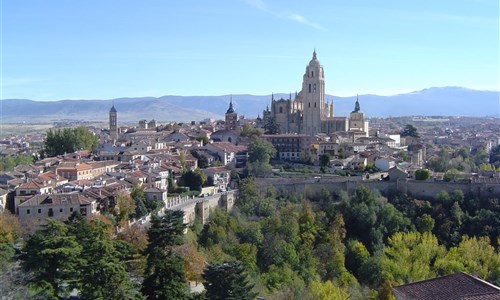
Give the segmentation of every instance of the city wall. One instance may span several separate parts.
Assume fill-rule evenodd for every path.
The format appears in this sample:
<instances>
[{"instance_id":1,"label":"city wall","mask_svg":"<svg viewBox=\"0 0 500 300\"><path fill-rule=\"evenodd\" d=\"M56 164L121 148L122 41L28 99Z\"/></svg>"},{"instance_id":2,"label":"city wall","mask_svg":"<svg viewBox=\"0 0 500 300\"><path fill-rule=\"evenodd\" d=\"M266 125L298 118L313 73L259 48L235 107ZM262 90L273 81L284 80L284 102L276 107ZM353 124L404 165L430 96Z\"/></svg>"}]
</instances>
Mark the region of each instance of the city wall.
<instances>
[{"instance_id":1,"label":"city wall","mask_svg":"<svg viewBox=\"0 0 500 300\"><path fill-rule=\"evenodd\" d=\"M372 190L376 190L386 196L393 193L399 192L409 194L418 199L430 199L435 197L439 192L444 191L450 193L456 190L461 190L465 195L469 194L479 198L500 197L500 184L492 182L490 183L473 183L451 182L420 181L412 180L384 181L374 181L364 180L359 177L353 178L351 177L347 178L292 179L276 178L257 179L257 185L263 190L271 186L277 189L285 189L291 192L303 195L308 198L312 198L319 195L325 189L332 193L338 193L345 190L349 195L353 194L358 186L363 185Z\"/></svg>"},{"instance_id":2,"label":"city wall","mask_svg":"<svg viewBox=\"0 0 500 300\"><path fill-rule=\"evenodd\" d=\"M166 205L166 209L173 210L180 210L184 211L184 223L191 224L197 219L201 221L204 225L208 221L211 211L217 207L219 207L226 211L232 210L237 196L237 190L232 190L223 193L219 193L204 197L195 197L191 198L187 197L182 198L178 197L168 198Z\"/></svg>"}]
</instances>

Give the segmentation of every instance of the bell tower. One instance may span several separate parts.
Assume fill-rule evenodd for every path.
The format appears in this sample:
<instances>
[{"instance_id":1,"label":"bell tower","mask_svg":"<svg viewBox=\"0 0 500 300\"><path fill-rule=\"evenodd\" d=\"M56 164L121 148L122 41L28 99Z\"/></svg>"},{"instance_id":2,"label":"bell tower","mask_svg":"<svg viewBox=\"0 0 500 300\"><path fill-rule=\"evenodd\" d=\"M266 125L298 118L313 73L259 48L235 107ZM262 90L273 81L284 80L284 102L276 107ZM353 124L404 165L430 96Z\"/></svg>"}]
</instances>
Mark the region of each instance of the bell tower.
<instances>
[{"instance_id":1,"label":"bell tower","mask_svg":"<svg viewBox=\"0 0 500 300\"><path fill-rule=\"evenodd\" d=\"M322 116L326 114L327 107L325 105L325 87L323 66L322 66L317 58L316 50L314 50L312 59L306 67L305 73L303 76L303 84L301 93L302 97L303 113L303 124L302 131L307 134L315 134L321 132L321 122Z\"/></svg>"},{"instance_id":2,"label":"bell tower","mask_svg":"<svg viewBox=\"0 0 500 300\"><path fill-rule=\"evenodd\" d=\"M225 115L225 129L228 130L237 130L237 114L234 109L233 106L232 100L232 96L231 95L229 107Z\"/></svg>"},{"instance_id":3,"label":"bell tower","mask_svg":"<svg viewBox=\"0 0 500 300\"><path fill-rule=\"evenodd\" d=\"M112 142L112 144L115 144L118 137L117 117L117 111L113 105L109 112L109 128L110 142Z\"/></svg>"}]
</instances>

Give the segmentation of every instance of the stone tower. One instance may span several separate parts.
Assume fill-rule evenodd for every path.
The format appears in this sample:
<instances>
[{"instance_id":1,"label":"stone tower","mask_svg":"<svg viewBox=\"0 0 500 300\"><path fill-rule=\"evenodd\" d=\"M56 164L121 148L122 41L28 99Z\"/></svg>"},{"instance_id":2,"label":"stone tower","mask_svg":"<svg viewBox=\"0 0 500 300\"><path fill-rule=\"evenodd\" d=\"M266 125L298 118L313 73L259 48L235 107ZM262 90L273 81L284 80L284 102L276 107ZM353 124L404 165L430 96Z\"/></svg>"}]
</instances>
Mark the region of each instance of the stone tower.
<instances>
[{"instance_id":1,"label":"stone tower","mask_svg":"<svg viewBox=\"0 0 500 300\"><path fill-rule=\"evenodd\" d=\"M351 112L349 120L349 131L356 131L365 133L365 136L368 136L369 132L369 122L364 113L362 112L361 111L358 96L357 97L354 110Z\"/></svg>"},{"instance_id":2,"label":"stone tower","mask_svg":"<svg viewBox=\"0 0 500 300\"><path fill-rule=\"evenodd\" d=\"M117 111L113 105L109 112L109 127L110 143L111 141L114 145L115 144L118 137L117 117Z\"/></svg>"},{"instance_id":3,"label":"stone tower","mask_svg":"<svg viewBox=\"0 0 500 300\"><path fill-rule=\"evenodd\" d=\"M325 102L325 86L323 66L322 66L317 58L316 52L314 50L313 56L306 68L305 74L303 76L303 81L302 90L300 94L303 110L303 121L302 132L306 134L315 134L321 131L321 119L329 114L329 107L326 107Z\"/></svg>"},{"instance_id":4,"label":"stone tower","mask_svg":"<svg viewBox=\"0 0 500 300\"><path fill-rule=\"evenodd\" d=\"M232 101L232 97L231 96L229 107L225 115L225 129L228 130L237 130L238 126L237 125L237 114L234 110Z\"/></svg>"}]
</instances>

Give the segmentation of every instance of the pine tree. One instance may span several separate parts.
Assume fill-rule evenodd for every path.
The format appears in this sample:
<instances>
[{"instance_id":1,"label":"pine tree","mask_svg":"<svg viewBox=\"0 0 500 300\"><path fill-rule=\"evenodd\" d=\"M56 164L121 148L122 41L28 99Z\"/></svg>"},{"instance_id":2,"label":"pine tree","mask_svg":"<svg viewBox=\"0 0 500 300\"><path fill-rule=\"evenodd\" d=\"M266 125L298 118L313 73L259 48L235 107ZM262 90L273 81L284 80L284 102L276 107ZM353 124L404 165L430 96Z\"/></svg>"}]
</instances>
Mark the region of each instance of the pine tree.
<instances>
[{"instance_id":1,"label":"pine tree","mask_svg":"<svg viewBox=\"0 0 500 300\"><path fill-rule=\"evenodd\" d=\"M150 229L148 231L149 244L145 252L147 256L147 263L141 290L142 294L148 299L161 299L180 300L189 298L185 273L183 266L184 262L181 256L173 252L173 247L183 243L183 235L185 227L183 220L184 213L181 211L173 211L167 210L162 217L153 216Z\"/></svg>"},{"instance_id":2,"label":"pine tree","mask_svg":"<svg viewBox=\"0 0 500 300\"><path fill-rule=\"evenodd\" d=\"M230 262L226 263L214 265L210 265L204 270L203 277L205 280L204 285L206 289L206 297L210 300L239 300L254 299L257 294L252 291L254 285L249 283L244 272L244 269L240 262Z\"/></svg>"},{"instance_id":3,"label":"pine tree","mask_svg":"<svg viewBox=\"0 0 500 300\"><path fill-rule=\"evenodd\" d=\"M125 299L137 299L137 293L133 287L126 269L124 262L119 260L120 254L115 247L113 242L107 235L107 225L98 219L90 221L93 223L82 225L87 227L84 231L91 233L90 238L83 240L79 240L83 247L82 258L83 256L83 263L81 267L80 278L81 283L80 288L83 299L114 299L118 300Z\"/></svg>"},{"instance_id":4,"label":"pine tree","mask_svg":"<svg viewBox=\"0 0 500 300\"><path fill-rule=\"evenodd\" d=\"M48 223L29 238L20 257L23 269L28 272L32 272L33 276L30 280L31 286L37 294L42 296L45 299L55 299L67 296L72 289L77 286L77 270L80 263L80 256L82 249L73 235L69 234L68 229L62 222L55 220L49 220Z\"/></svg>"}]
</instances>

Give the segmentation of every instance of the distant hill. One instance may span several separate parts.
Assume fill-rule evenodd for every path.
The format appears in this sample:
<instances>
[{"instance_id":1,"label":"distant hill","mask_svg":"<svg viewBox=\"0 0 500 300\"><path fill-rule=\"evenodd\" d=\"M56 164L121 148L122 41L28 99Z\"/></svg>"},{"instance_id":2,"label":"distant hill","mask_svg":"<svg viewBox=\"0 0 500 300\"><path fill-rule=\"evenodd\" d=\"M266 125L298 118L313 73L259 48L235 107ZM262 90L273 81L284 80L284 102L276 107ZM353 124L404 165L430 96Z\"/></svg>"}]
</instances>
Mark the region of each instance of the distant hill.
<instances>
[{"instance_id":1,"label":"distant hill","mask_svg":"<svg viewBox=\"0 0 500 300\"><path fill-rule=\"evenodd\" d=\"M119 122L136 122L142 119L162 121L182 121L201 120L207 118L222 118L228 106L230 95L223 96L173 96L133 98L121 98L110 100L80 100L36 101L21 99L9 99L3 100L0 110L4 122L45 122L67 120L107 121L109 109L114 104L118 112ZM458 87L443 87L439 88L431 88L406 94L388 96L368 95L360 95L359 99L362 111L366 113L368 117L381 117L419 115L430 116L442 115L447 116L491 116L500 117L500 92L474 90ZM260 96L240 94L232 96L235 109L238 113L253 118L264 110L271 100L271 95ZM327 101L334 100L335 116L347 116L354 107L355 97L339 97L327 95ZM275 99L288 98L289 94L274 94Z\"/></svg>"}]
</instances>

